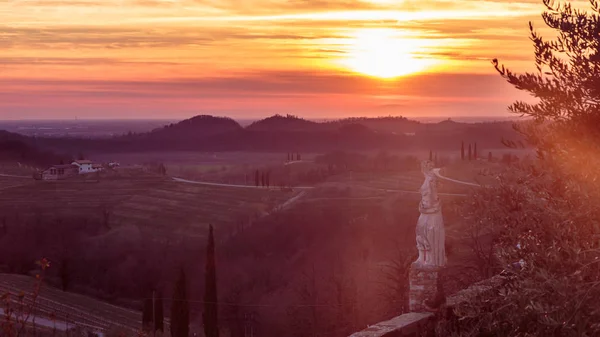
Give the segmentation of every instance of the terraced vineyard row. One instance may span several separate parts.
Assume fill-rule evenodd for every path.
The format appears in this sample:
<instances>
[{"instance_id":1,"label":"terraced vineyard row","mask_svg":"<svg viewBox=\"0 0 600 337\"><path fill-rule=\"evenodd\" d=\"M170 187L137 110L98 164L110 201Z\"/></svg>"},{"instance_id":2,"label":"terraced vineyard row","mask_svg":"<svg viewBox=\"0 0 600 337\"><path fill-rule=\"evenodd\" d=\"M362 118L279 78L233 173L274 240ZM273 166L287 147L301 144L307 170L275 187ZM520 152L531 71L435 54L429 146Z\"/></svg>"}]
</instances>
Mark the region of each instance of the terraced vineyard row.
<instances>
[{"instance_id":1,"label":"terraced vineyard row","mask_svg":"<svg viewBox=\"0 0 600 337\"><path fill-rule=\"evenodd\" d=\"M5 189L14 187L19 186L29 185L34 183L34 182L33 178L29 179L20 178L8 177L4 177L0 176L0 191Z\"/></svg>"},{"instance_id":2,"label":"terraced vineyard row","mask_svg":"<svg viewBox=\"0 0 600 337\"><path fill-rule=\"evenodd\" d=\"M190 235L204 235L203 229L210 223L217 225L236 222L241 219L263 214L294 196L294 192L286 192L276 189L244 189L214 186L194 185L162 179L148 179L110 180L95 182L37 182L23 186L10 187L0 191L0 212L37 213L63 215L74 215L100 218L104 210L110 211L111 225L136 225L146 229L172 231L182 231Z\"/></svg>"},{"instance_id":3,"label":"terraced vineyard row","mask_svg":"<svg viewBox=\"0 0 600 337\"><path fill-rule=\"evenodd\" d=\"M43 285L36 303L36 317L43 319L56 321L57 325L79 326L97 331L106 331L113 327L122 328L136 332L141 326L141 313L136 311L123 308L76 294L64 292L52 287ZM24 301L25 305L31 305L31 299L29 295L34 288L35 279L24 275L0 274L0 295L9 292L14 299L21 292L25 293Z\"/></svg>"},{"instance_id":4,"label":"terraced vineyard row","mask_svg":"<svg viewBox=\"0 0 600 337\"><path fill-rule=\"evenodd\" d=\"M212 186L193 185L175 182L164 182L141 194L137 194L118 204L113 211L116 218L120 221L147 227L171 227L175 226L191 234L196 233L210 223L217 225L234 222L241 218L249 217L267 212L275 206L284 202L293 196L294 192L284 192L277 190L242 189Z\"/></svg>"}]
</instances>

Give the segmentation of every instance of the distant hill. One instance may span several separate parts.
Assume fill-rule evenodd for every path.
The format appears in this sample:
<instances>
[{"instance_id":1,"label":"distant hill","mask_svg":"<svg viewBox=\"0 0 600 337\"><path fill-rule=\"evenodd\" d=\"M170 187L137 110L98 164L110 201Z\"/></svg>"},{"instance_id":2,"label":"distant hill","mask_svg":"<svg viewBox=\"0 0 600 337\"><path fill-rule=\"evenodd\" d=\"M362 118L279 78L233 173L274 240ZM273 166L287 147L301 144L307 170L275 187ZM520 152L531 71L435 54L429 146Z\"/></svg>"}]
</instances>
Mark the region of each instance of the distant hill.
<instances>
[{"instance_id":1,"label":"distant hill","mask_svg":"<svg viewBox=\"0 0 600 337\"><path fill-rule=\"evenodd\" d=\"M181 138L185 138L189 140L198 140L221 134L242 130L242 128L234 119L223 117L217 117L206 115L201 115L188 119L187 119L175 124L170 124L161 128L156 129L144 135L150 138L158 139Z\"/></svg>"},{"instance_id":2,"label":"distant hill","mask_svg":"<svg viewBox=\"0 0 600 337\"><path fill-rule=\"evenodd\" d=\"M368 117L359 117L357 118L348 118L326 123L333 126L338 125L340 126L352 124L361 124L375 131L398 134L413 133L419 130L423 124L417 121L411 120L404 117L376 117L372 118Z\"/></svg>"},{"instance_id":3,"label":"distant hill","mask_svg":"<svg viewBox=\"0 0 600 337\"><path fill-rule=\"evenodd\" d=\"M245 128L230 118L201 115L145 133L123 135L109 139L53 138L36 138L37 143L55 151L73 154L77 153L167 151L283 151L324 152L334 150L452 150L460 147L460 142L477 143L480 148L502 148L501 139L523 139L512 129L512 122L464 123L447 120L437 123L423 123L402 117L350 118L321 123L307 120L291 115L284 116L276 115L253 123Z\"/></svg>"},{"instance_id":4,"label":"distant hill","mask_svg":"<svg viewBox=\"0 0 600 337\"><path fill-rule=\"evenodd\" d=\"M17 162L26 165L38 167L59 163L62 158L56 154L38 147L34 139L21 135L0 130L0 162Z\"/></svg>"},{"instance_id":5,"label":"distant hill","mask_svg":"<svg viewBox=\"0 0 600 337\"><path fill-rule=\"evenodd\" d=\"M246 127L246 130L253 131L266 131L270 132L277 131L318 131L324 129L324 124L319 123L307 120L291 115L281 116L283 115L276 115L257 121Z\"/></svg>"}]
</instances>

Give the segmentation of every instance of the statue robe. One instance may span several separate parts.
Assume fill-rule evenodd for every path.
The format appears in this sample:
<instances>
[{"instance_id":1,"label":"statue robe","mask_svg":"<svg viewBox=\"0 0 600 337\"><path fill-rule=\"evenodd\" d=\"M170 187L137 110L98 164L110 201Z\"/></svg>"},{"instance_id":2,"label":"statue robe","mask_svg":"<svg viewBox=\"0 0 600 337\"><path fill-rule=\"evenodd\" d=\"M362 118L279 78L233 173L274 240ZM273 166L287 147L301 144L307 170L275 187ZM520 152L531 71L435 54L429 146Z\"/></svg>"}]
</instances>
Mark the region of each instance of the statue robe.
<instances>
[{"instance_id":1,"label":"statue robe","mask_svg":"<svg viewBox=\"0 0 600 337\"><path fill-rule=\"evenodd\" d=\"M422 199L419 206L420 216L416 228L416 241L419 252L419 257L416 263L423 266L442 267L446 265L445 242L445 232L441 206L437 193L436 178L431 171L424 172L426 178L421 188Z\"/></svg>"}]
</instances>

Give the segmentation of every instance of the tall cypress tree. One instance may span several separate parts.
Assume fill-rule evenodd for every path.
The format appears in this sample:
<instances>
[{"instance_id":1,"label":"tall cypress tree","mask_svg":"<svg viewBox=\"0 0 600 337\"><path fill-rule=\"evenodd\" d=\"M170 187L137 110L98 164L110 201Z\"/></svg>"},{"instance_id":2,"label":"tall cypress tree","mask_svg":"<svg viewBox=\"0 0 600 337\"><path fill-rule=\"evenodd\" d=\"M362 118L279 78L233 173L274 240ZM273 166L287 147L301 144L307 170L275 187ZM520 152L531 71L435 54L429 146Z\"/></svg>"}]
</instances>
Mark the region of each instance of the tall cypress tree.
<instances>
[{"instance_id":1,"label":"tall cypress tree","mask_svg":"<svg viewBox=\"0 0 600 337\"><path fill-rule=\"evenodd\" d=\"M143 301L142 320L142 330L147 331L151 331L152 327L152 300L150 297L146 297Z\"/></svg>"},{"instance_id":2,"label":"tall cypress tree","mask_svg":"<svg viewBox=\"0 0 600 337\"><path fill-rule=\"evenodd\" d=\"M163 332L164 330L164 319L163 306L162 291L156 292L154 307L154 330Z\"/></svg>"},{"instance_id":3,"label":"tall cypress tree","mask_svg":"<svg viewBox=\"0 0 600 337\"><path fill-rule=\"evenodd\" d=\"M205 281L204 306L203 319L205 335L207 337L219 337L218 320L218 308L216 270L214 237L213 226L209 225L209 233L206 258Z\"/></svg>"},{"instance_id":4,"label":"tall cypress tree","mask_svg":"<svg viewBox=\"0 0 600 337\"><path fill-rule=\"evenodd\" d=\"M471 144L469 144L468 151L468 160L471 161L472 159L472 149Z\"/></svg>"},{"instance_id":5,"label":"tall cypress tree","mask_svg":"<svg viewBox=\"0 0 600 337\"><path fill-rule=\"evenodd\" d=\"M179 277L174 288L172 305L171 306L171 323L170 325L171 337L189 337L189 306L187 298L187 282L185 273L183 268L181 267Z\"/></svg>"},{"instance_id":6,"label":"tall cypress tree","mask_svg":"<svg viewBox=\"0 0 600 337\"><path fill-rule=\"evenodd\" d=\"M463 160L464 162L465 158L465 152L464 141L462 141L461 144L461 160Z\"/></svg>"},{"instance_id":7,"label":"tall cypress tree","mask_svg":"<svg viewBox=\"0 0 600 337\"><path fill-rule=\"evenodd\" d=\"M60 277L61 281L61 286L63 291L67 291L69 289L70 281L70 276L69 261L68 257L63 257L60 265L59 272Z\"/></svg>"}]
</instances>

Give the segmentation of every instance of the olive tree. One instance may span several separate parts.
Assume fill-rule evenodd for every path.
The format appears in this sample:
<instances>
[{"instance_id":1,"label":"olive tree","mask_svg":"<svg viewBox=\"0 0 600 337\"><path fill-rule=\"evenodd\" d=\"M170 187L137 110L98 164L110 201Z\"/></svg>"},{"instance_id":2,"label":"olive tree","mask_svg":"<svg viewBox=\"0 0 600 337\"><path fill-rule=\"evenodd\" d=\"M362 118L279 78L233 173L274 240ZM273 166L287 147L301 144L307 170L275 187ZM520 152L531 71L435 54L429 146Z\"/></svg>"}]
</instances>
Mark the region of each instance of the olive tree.
<instances>
[{"instance_id":1,"label":"olive tree","mask_svg":"<svg viewBox=\"0 0 600 337\"><path fill-rule=\"evenodd\" d=\"M440 325L446 335L474 336L483 335L506 336L600 336L600 305L596 299L600 297L600 188L598 181L600 139L600 8L597 0L591 0L591 10L576 10L570 4L544 0L547 9L542 16L546 25L556 32L556 38L547 40L538 34L530 22L530 32L535 51L535 71L517 75L493 59L493 64L502 77L518 89L528 92L537 99L534 103L518 101L508 107L512 113L531 118L514 126L537 150L537 160L531 163L515 165L499 176L496 186L480 189L467 206L468 216L465 220L493 228L495 239L493 249L498 264L504 268L505 282L500 288L479 300L463 304L454 310L458 318Z\"/></svg>"}]
</instances>

